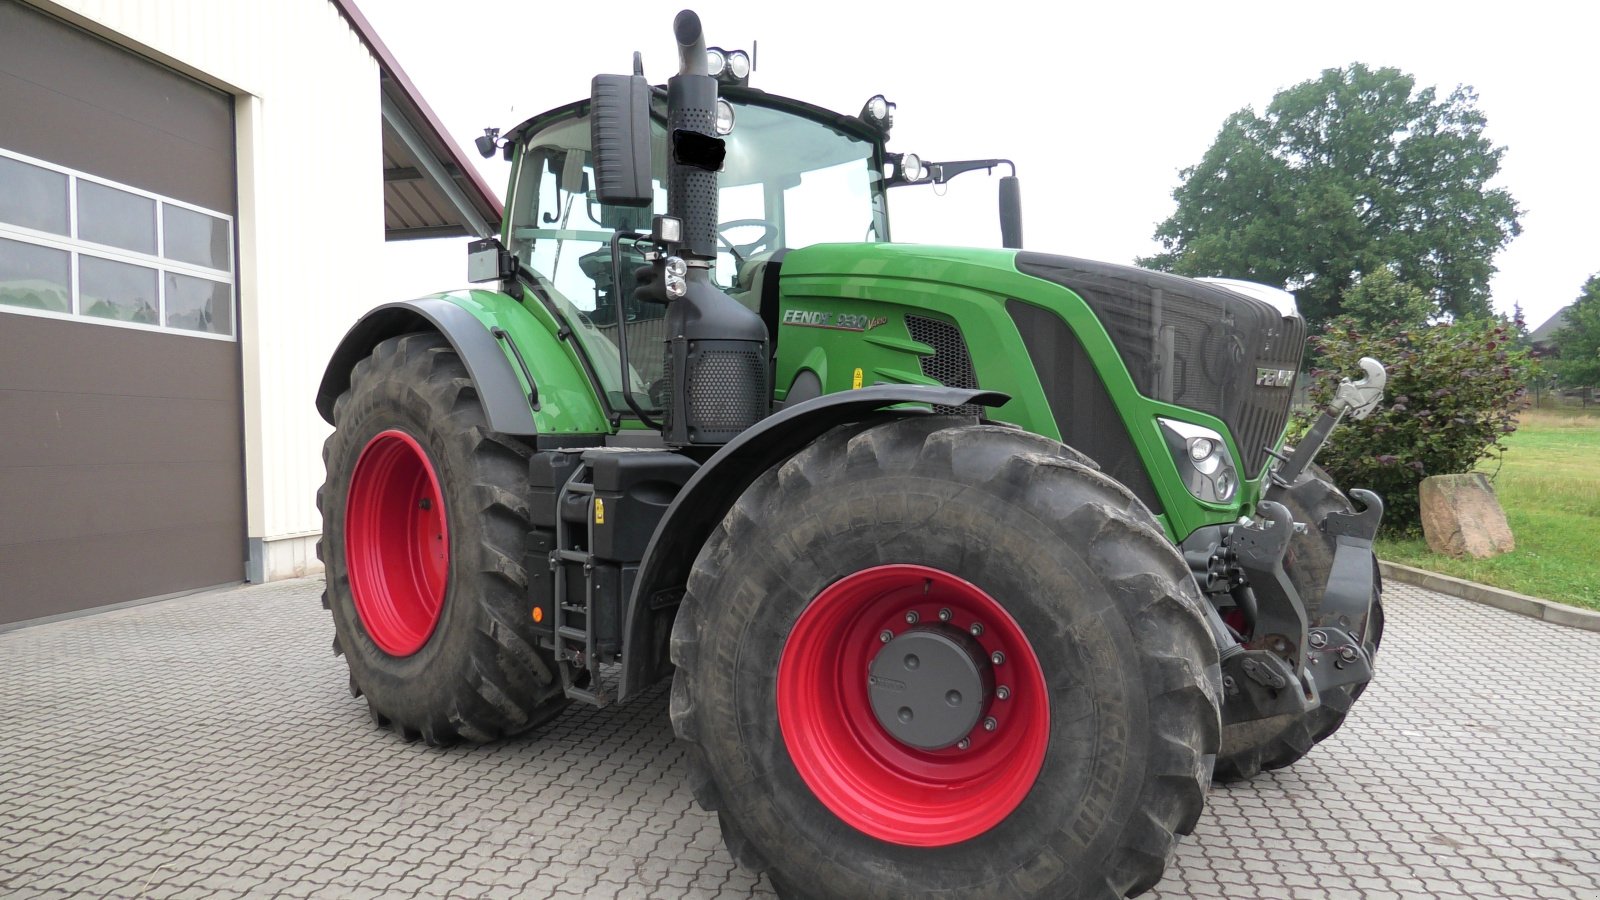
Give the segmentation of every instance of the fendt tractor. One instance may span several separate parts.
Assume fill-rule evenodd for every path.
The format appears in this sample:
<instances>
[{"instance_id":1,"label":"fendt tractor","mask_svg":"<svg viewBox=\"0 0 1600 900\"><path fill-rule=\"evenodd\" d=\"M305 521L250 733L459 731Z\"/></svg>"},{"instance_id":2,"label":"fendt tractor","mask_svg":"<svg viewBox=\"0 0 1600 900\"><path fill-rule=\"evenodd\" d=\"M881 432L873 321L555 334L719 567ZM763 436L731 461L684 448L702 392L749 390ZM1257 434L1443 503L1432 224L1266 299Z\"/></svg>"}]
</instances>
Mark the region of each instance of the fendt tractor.
<instances>
[{"instance_id":1,"label":"fendt tractor","mask_svg":"<svg viewBox=\"0 0 1600 900\"><path fill-rule=\"evenodd\" d=\"M384 305L365 315L336 348L316 402L328 423L322 550L336 646L377 724L433 745L497 740L544 724L570 703L621 704L671 676L670 714L698 803L716 814L730 852L791 897L1122 897L1149 889L1201 814L1209 784L1291 764L1337 728L1370 679L1383 624L1372 544L1383 506L1369 491L1339 491L1311 462L1342 415L1363 416L1380 401L1384 369L1371 359L1292 449L1284 440L1305 334L1291 294L1254 283L1188 278L1021 249L1020 187L1005 159L930 162L885 149L896 106L877 95L851 116L749 87L750 56L705 45L699 18L685 10L674 21L679 73L652 87L636 54L631 75L598 75L588 97L477 141L513 163L500 237L469 246L470 289ZM998 168L1002 250L891 244L889 193Z\"/></svg>"}]
</instances>

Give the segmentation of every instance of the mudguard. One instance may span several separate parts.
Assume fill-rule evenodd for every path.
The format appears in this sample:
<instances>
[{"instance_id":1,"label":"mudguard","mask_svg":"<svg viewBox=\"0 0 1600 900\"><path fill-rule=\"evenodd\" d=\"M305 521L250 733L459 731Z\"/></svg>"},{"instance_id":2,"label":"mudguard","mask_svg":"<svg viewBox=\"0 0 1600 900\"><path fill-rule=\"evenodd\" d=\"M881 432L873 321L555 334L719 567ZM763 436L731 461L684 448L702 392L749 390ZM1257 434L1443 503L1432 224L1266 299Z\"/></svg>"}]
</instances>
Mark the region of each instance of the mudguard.
<instances>
[{"instance_id":1,"label":"mudguard","mask_svg":"<svg viewBox=\"0 0 1600 900\"><path fill-rule=\"evenodd\" d=\"M920 385L886 384L824 395L786 408L752 426L716 452L688 480L660 520L645 551L624 612L623 673L617 700L624 700L658 680L668 671L667 640L673 616L695 558L717 524L756 478L838 425L870 419L933 414L935 409L918 407L887 409L905 403L929 404L940 408L968 405L999 406L1011 399L1001 392Z\"/></svg>"},{"instance_id":2,"label":"mudguard","mask_svg":"<svg viewBox=\"0 0 1600 900\"><path fill-rule=\"evenodd\" d=\"M351 368L385 339L413 331L433 330L443 334L463 360L484 406L491 430L506 434L524 436L537 434L528 393L495 336L480 320L458 305L442 299L426 298L387 303L367 313L341 340L328 365L318 391L316 405L323 419L333 425L333 404L349 388Z\"/></svg>"}]
</instances>

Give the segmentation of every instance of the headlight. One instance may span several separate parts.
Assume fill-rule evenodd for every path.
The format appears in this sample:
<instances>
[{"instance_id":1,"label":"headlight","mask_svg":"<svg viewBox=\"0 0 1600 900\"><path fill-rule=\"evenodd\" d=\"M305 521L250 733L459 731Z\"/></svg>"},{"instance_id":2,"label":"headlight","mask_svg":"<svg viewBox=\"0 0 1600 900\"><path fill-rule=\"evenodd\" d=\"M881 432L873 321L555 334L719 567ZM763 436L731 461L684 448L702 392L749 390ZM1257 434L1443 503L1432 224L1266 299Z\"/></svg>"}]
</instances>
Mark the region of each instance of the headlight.
<instances>
[{"instance_id":1,"label":"headlight","mask_svg":"<svg viewBox=\"0 0 1600 900\"><path fill-rule=\"evenodd\" d=\"M910 182L919 181L927 175L926 169L919 157L915 154L907 153L902 158L900 163L901 173L904 180Z\"/></svg>"},{"instance_id":2,"label":"headlight","mask_svg":"<svg viewBox=\"0 0 1600 900\"><path fill-rule=\"evenodd\" d=\"M718 135L727 135L733 130L735 119L734 109L727 100L719 97L716 104L715 129Z\"/></svg>"},{"instance_id":3,"label":"headlight","mask_svg":"<svg viewBox=\"0 0 1600 900\"><path fill-rule=\"evenodd\" d=\"M1190 423L1166 418L1158 418L1166 442L1187 488L1198 499L1211 502L1226 502L1234 497L1238 486L1235 464L1221 435L1214 430Z\"/></svg>"},{"instance_id":4,"label":"headlight","mask_svg":"<svg viewBox=\"0 0 1600 900\"><path fill-rule=\"evenodd\" d=\"M888 103L886 99L883 95L875 95L866 102L865 109L869 117L880 122L888 117Z\"/></svg>"},{"instance_id":5,"label":"headlight","mask_svg":"<svg viewBox=\"0 0 1600 900\"><path fill-rule=\"evenodd\" d=\"M728 54L727 63L733 76L738 79L742 80L747 78L751 71L751 63L750 58L744 51L736 50Z\"/></svg>"},{"instance_id":6,"label":"headlight","mask_svg":"<svg viewBox=\"0 0 1600 900\"><path fill-rule=\"evenodd\" d=\"M727 59L723 52L718 48L708 48L707 55L708 74L713 77L719 76L723 71L727 64Z\"/></svg>"}]
</instances>

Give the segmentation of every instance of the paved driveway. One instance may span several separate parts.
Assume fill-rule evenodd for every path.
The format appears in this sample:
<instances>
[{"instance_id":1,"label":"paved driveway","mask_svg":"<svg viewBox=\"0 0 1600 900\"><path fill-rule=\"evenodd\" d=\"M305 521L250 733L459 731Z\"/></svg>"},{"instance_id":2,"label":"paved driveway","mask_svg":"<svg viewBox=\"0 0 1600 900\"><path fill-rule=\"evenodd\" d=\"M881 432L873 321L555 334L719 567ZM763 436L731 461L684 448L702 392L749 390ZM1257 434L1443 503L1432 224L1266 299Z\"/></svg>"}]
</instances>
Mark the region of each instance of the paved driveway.
<instances>
[{"instance_id":1,"label":"paved driveway","mask_svg":"<svg viewBox=\"0 0 1600 900\"><path fill-rule=\"evenodd\" d=\"M369 724L363 704L348 697L343 663L328 652L332 624L317 602L320 582L303 580L210 594L0 635L0 896L440 896L735 897L766 895L769 885L737 869L722 847L712 818L695 807L684 787L661 688L619 710L574 709L534 736L498 746L437 751L407 744ZM1344 729L1295 768L1213 792L1207 813L1154 897L1600 897L1600 634L1570 630L1398 585L1387 598L1389 625L1378 680Z\"/></svg>"}]
</instances>

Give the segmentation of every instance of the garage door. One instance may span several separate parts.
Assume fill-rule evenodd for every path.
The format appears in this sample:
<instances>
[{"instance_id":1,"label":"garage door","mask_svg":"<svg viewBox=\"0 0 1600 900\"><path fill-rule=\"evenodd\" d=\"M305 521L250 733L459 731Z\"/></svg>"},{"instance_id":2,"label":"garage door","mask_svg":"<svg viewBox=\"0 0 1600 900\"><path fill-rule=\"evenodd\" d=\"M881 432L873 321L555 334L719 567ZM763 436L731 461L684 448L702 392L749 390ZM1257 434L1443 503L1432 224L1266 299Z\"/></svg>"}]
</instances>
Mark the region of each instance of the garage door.
<instances>
[{"instance_id":1,"label":"garage door","mask_svg":"<svg viewBox=\"0 0 1600 900\"><path fill-rule=\"evenodd\" d=\"M0 625L243 579L245 543L241 396L234 253L235 202L232 105L230 97L16 2L0 0L0 440Z\"/></svg>"}]
</instances>

